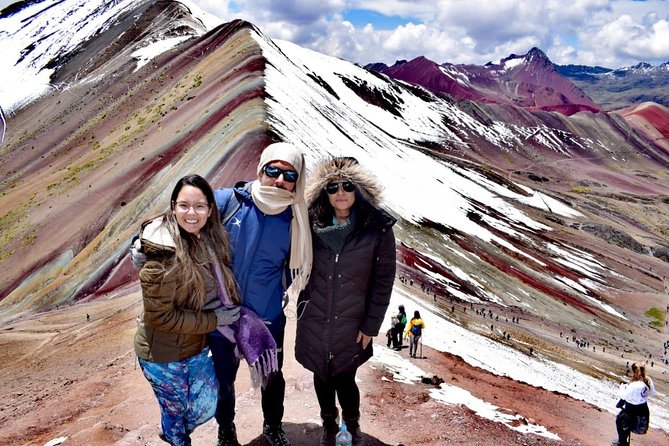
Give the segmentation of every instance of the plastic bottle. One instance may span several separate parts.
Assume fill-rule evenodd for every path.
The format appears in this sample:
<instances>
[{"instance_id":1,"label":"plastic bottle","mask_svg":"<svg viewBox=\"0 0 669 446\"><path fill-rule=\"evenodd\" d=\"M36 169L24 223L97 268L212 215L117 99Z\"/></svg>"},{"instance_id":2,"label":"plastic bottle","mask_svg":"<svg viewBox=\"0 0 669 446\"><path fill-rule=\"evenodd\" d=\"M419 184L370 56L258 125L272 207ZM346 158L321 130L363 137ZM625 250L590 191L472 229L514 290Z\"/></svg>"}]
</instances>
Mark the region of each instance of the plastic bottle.
<instances>
[{"instance_id":1,"label":"plastic bottle","mask_svg":"<svg viewBox=\"0 0 669 446\"><path fill-rule=\"evenodd\" d=\"M342 422L341 429L337 434L335 438L335 442L336 446L352 446L352 438L351 433L347 431L346 423Z\"/></svg>"}]
</instances>

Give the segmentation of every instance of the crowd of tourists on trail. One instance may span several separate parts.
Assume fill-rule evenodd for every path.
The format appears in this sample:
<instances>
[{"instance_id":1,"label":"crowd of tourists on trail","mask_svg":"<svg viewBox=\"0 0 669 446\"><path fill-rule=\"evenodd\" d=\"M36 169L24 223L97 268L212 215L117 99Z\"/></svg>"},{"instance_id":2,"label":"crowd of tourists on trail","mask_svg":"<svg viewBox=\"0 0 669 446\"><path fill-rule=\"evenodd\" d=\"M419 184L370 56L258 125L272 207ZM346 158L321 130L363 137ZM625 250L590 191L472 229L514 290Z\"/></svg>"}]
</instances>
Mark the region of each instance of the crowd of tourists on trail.
<instances>
[{"instance_id":1,"label":"crowd of tourists on trail","mask_svg":"<svg viewBox=\"0 0 669 446\"><path fill-rule=\"evenodd\" d=\"M311 372L322 421L320 446L334 446L343 431L353 446L365 445L365 436L360 429L360 394L356 381L357 369L373 355L373 338L378 335L387 313L396 273L395 218L382 207L382 186L370 170L351 157L328 157L319 161L308 177L303 152L288 142L277 142L265 147L256 168L257 177L223 189L214 189L204 177L193 173L177 180L164 210L143 220L130 244L130 257L139 272L144 310L137 320L134 348L142 372L154 393L160 409L159 438L174 446L189 446L194 429L215 417L218 427L217 446L239 446L235 417L235 380L242 359L249 368L253 387L260 388L263 419L262 435L269 446L291 446L283 427L286 384L283 374L286 304L292 300L296 306L295 360ZM622 411L616 421L619 446L627 446L630 432L641 433L649 417L646 401L655 391L643 363L632 364L632 381L624 387ZM410 319L404 305L399 305L386 334L388 347L400 351L407 346L410 358L422 358L422 338L426 325L417 309ZM499 323L500 314L470 305L471 314ZM437 292L421 283L422 291L437 299ZM413 279L401 276L400 283L413 286ZM512 322L519 325L521 319L513 315Z\"/></svg>"}]
</instances>

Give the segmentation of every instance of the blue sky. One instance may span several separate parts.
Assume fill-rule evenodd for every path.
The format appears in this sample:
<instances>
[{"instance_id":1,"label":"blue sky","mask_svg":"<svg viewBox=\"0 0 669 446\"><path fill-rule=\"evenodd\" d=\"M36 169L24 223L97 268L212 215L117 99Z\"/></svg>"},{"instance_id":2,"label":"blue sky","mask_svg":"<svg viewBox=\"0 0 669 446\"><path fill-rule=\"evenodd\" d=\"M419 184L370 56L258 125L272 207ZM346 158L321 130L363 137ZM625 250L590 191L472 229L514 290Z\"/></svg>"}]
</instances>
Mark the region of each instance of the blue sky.
<instances>
[{"instance_id":1,"label":"blue sky","mask_svg":"<svg viewBox=\"0 0 669 446\"><path fill-rule=\"evenodd\" d=\"M351 9L343 12L342 15L343 20L349 21L354 26L359 28L371 23L375 29L384 30L391 30L398 27L398 26L405 25L410 22L418 23L421 20L411 17L404 17L397 15L386 15L380 12L376 11L360 9Z\"/></svg>"},{"instance_id":2,"label":"blue sky","mask_svg":"<svg viewBox=\"0 0 669 446\"><path fill-rule=\"evenodd\" d=\"M554 63L596 65L614 68L646 62L656 65L669 61L669 4L667 0L183 0L193 3L222 21L243 18L255 24L269 37L292 41L302 46L363 65L372 62L383 62L389 65L400 59L409 60L421 55L437 62L482 64L500 59L512 53L523 54L535 46L543 50ZM13 0L0 0L0 8L10 4ZM57 0L43 0L50 4Z\"/></svg>"}]
</instances>

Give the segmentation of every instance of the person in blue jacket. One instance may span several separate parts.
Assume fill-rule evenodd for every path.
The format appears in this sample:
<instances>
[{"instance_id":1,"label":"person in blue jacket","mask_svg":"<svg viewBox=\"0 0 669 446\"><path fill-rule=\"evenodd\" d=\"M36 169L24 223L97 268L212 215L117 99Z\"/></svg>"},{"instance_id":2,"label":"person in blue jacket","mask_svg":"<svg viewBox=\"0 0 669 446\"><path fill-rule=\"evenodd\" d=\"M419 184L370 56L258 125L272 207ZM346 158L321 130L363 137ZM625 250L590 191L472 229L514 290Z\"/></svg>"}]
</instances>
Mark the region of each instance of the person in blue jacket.
<instances>
[{"instance_id":1,"label":"person in blue jacket","mask_svg":"<svg viewBox=\"0 0 669 446\"><path fill-rule=\"evenodd\" d=\"M273 374L261 392L261 402L264 419L263 434L269 445L291 446L282 428L284 407L285 381L282 373L284 332L286 319L283 309L284 300L297 297L308 281L312 260L312 245L306 204L304 200L305 166L303 153L291 144L282 142L269 145L262 153L257 169L258 180L237 183L234 187L215 191L215 197L221 219L228 231L232 258L232 269L240 290L242 305L253 310L265 323L277 343L279 371ZM215 418L219 425L218 446L238 445L235 424L235 397L234 384L240 360L235 353L235 344L215 330L207 336L219 384L219 396Z\"/></svg>"}]
</instances>

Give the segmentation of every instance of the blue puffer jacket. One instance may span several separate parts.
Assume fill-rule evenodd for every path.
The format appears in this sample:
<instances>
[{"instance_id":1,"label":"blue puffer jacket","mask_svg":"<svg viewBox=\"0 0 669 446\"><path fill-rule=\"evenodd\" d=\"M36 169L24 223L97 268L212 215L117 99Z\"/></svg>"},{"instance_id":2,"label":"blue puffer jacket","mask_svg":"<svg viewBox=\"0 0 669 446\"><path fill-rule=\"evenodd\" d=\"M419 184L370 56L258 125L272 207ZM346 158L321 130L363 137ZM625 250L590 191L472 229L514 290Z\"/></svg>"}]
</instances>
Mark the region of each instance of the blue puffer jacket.
<instances>
[{"instance_id":1,"label":"blue puffer jacket","mask_svg":"<svg viewBox=\"0 0 669 446\"><path fill-rule=\"evenodd\" d=\"M232 261L232 269L240 289L242 304L253 310L264 320L270 323L268 327L272 333L278 333L285 325L285 316L282 310L282 299L287 286L286 279L289 275L287 268L290 251L290 225L292 217L291 207L276 215L265 215L253 203L250 191L250 182L239 182L232 188L214 190L215 198L222 222L226 215L228 206L238 205L239 207L232 217L224 224L229 234ZM234 192L238 202L229 200Z\"/></svg>"}]
</instances>

